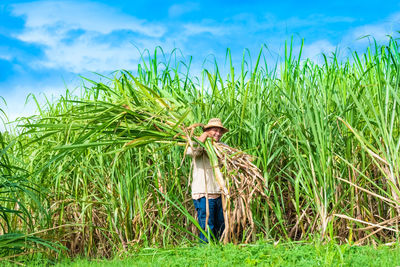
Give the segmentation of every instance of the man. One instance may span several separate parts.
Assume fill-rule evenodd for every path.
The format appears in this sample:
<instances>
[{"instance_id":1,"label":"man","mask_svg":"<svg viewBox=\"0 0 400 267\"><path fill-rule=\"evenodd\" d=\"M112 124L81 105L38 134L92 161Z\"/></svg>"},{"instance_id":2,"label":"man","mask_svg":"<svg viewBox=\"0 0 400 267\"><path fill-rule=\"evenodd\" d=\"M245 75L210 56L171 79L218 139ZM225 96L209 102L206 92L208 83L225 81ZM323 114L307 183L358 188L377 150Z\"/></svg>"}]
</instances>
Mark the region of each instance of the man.
<instances>
[{"instance_id":1,"label":"man","mask_svg":"<svg viewBox=\"0 0 400 267\"><path fill-rule=\"evenodd\" d=\"M215 178L213 170L206 152L202 147L189 147L186 154L193 157L193 169L192 192L192 197L197 214L199 224L203 230L208 231L218 240L223 232L225 227L221 196L221 189ZM207 138L212 138L215 142L219 142L223 134L229 131L222 124L220 118L214 118L209 120L208 124L203 127L203 133L198 139L199 141L204 143ZM199 234L200 239L207 243L209 239L202 233ZM208 230L206 226L207 215L208 217Z\"/></svg>"}]
</instances>

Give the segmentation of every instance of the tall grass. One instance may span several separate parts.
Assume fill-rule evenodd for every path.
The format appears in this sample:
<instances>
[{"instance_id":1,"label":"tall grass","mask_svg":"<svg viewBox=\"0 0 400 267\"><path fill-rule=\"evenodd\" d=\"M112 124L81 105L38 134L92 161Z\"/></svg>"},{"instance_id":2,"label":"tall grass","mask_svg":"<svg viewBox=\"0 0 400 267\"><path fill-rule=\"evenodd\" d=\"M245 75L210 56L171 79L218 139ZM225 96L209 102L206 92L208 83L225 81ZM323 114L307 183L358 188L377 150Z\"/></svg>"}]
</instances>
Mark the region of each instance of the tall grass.
<instances>
[{"instance_id":1,"label":"tall grass","mask_svg":"<svg viewBox=\"0 0 400 267\"><path fill-rule=\"evenodd\" d=\"M133 246L167 246L195 241L196 228L189 190L190 160L184 160L185 128L196 122L205 123L210 117L220 117L230 130L222 141L256 156L255 164L263 171L266 180L265 189L269 201L256 198L251 204L255 229L250 241L260 238L298 240L311 239L334 240L345 243L385 243L397 240L399 213L399 146L399 49L397 40L390 39L387 45L371 45L364 54L353 52L352 57L340 62L336 55L323 55L325 61L320 65L293 53L292 45L287 46L284 58L279 70L268 65L263 52L259 53L253 67L245 53L239 74L230 62L227 76L223 78L216 63L213 70L204 69L199 77L190 76L190 65L183 62L176 64L157 47L154 56L140 62L136 75L126 71L117 72L106 84L89 80L82 96L75 97L68 93L58 101L43 106L39 116L26 122L19 140L24 148L23 166L32 174L29 181L46 188L50 228L59 227L48 232L48 237L65 245L72 254L112 256L115 251L128 250ZM228 50L227 61L232 62Z\"/></svg>"},{"instance_id":2,"label":"tall grass","mask_svg":"<svg viewBox=\"0 0 400 267\"><path fill-rule=\"evenodd\" d=\"M7 133L0 133L0 237L0 261L9 261L13 262L13 258L22 255L28 255L38 251L44 251L49 250L55 252L60 251L61 247L52 242L42 238L43 229L47 229L49 225L46 219L47 214L42 205L43 198L39 188L30 181L30 175L28 171L18 166L21 161L23 150L20 144Z\"/></svg>"}]
</instances>

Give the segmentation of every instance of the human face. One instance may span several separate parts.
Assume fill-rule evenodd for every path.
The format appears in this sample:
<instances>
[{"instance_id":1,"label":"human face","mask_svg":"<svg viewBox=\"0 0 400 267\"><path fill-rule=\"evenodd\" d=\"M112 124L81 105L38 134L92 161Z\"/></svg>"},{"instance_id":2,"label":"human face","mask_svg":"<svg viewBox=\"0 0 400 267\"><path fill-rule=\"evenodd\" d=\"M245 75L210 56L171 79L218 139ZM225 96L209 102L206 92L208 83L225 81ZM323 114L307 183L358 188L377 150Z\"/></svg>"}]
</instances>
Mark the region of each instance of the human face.
<instances>
[{"instance_id":1,"label":"human face","mask_svg":"<svg viewBox=\"0 0 400 267\"><path fill-rule=\"evenodd\" d=\"M206 131L209 137L213 138L216 142L219 142L220 139L224 133L223 129L218 127L213 127L206 130Z\"/></svg>"}]
</instances>

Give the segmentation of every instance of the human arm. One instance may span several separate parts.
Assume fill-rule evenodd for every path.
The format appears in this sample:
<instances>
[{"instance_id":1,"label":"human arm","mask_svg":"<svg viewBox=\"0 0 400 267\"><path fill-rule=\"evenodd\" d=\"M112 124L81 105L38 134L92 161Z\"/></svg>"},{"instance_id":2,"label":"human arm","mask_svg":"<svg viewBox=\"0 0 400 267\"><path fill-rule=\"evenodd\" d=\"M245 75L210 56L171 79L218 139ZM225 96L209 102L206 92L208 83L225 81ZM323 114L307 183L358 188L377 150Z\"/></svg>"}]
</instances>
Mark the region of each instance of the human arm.
<instances>
[{"instance_id":1,"label":"human arm","mask_svg":"<svg viewBox=\"0 0 400 267\"><path fill-rule=\"evenodd\" d=\"M207 138L208 136L209 138L209 136L208 132L204 132L201 134L202 135L197 138L200 142L204 143Z\"/></svg>"},{"instance_id":2,"label":"human arm","mask_svg":"<svg viewBox=\"0 0 400 267\"><path fill-rule=\"evenodd\" d=\"M204 152L204 148L202 147L196 146L192 146L192 145L188 147L186 154L190 156L195 157L199 156ZM208 136L210 135L206 132L203 132L200 136L196 138L196 139L202 143L204 143Z\"/></svg>"}]
</instances>

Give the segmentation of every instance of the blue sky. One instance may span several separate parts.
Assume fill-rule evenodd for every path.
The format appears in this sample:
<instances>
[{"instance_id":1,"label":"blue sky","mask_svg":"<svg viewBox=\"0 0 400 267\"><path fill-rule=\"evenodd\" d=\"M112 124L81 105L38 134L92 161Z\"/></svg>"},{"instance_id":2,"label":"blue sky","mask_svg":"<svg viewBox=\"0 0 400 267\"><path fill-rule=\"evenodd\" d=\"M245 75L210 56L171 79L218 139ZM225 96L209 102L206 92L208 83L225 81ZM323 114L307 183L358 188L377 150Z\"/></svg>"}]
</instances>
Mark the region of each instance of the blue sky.
<instances>
[{"instance_id":1,"label":"blue sky","mask_svg":"<svg viewBox=\"0 0 400 267\"><path fill-rule=\"evenodd\" d=\"M112 71L120 69L135 70L140 59L140 51L147 49L153 52L156 46L161 46L166 53L178 47L185 58L193 57L193 71L200 70L205 59L213 60L213 56L223 66L227 47L231 49L234 62L239 63L242 57L244 49L248 48L254 59L264 43L274 55L282 55L283 44L293 36L297 48L300 44L301 37L305 39L304 56L317 60L322 52L327 53L339 48L341 54L345 56L349 49L362 51L368 43L366 39L358 40L359 37L369 34L375 37L378 42L385 42L388 35L397 36L396 30L400 30L400 3L395 1L311 1L167 1L17 1L1 0L0 5L0 95L7 101L7 107L0 99L0 108L6 111L9 119L32 114L34 110L32 103L25 105L25 99L28 94L55 96L62 94L66 87L73 89L81 85L80 75L93 77L93 72L109 75Z\"/></svg>"}]
</instances>

